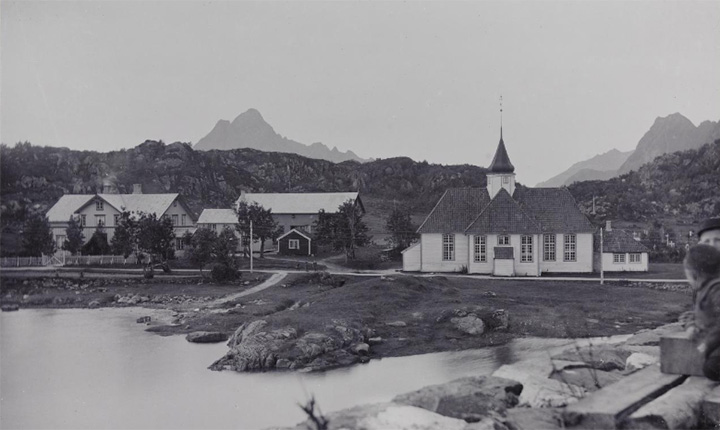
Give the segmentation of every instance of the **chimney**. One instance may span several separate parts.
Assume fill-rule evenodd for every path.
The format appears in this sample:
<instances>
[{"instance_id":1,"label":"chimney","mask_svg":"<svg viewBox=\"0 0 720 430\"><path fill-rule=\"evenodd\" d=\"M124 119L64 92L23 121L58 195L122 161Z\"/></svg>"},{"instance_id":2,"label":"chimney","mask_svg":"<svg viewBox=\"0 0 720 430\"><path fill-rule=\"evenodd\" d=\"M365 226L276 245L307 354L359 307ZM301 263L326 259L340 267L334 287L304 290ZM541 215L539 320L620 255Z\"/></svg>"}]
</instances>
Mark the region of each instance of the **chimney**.
<instances>
[{"instance_id":1,"label":"chimney","mask_svg":"<svg viewBox=\"0 0 720 430\"><path fill-rule=\"evenodd\" d=\"M612 231L611 221L610 220L606 220L606 226L605 230L609 232L610 231Z\"/></svg>"},{"instance_id":2,"label":"chimney","mask_svg":"<svg viewBox=\"0 0 720 430\"><path fill-rule=\"evenodd\" d=\"M142 194L142 185L140 184L133 184L133 194Z\"/></svg>"}]
</instances>

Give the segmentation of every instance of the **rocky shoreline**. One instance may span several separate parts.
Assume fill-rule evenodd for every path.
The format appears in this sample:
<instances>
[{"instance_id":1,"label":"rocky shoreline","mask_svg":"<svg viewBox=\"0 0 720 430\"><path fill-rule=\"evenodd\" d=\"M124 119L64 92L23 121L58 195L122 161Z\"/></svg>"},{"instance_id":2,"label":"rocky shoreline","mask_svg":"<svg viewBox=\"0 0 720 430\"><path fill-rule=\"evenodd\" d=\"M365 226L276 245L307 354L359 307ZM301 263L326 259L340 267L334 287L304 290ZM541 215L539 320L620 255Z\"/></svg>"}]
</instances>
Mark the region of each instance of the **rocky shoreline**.
<instances>
[{"instance_id":1,"label":"rocky shoreline","mask_svg":"<svg viewBox=\"0 0 720 430\"><path fill-rule=\"evenodd\" d=\"M549 350L546 357L530 359L502 366L489 376L468 377L399 395L390 402L358 406L327 414L328 430L348 428L370 430L391 428L420 430L425 429L491 430L560 429L569 427L573 424L563 412L564 407L647 366L656 366L659 361L659 337L665 334L680 331L680 324L672 323L650 330L643 330L619 340L585 339L576 341L570 345ZM313 428L313 420L309 419L291 428L296 430Z\"/></svg>"}]
</instances>

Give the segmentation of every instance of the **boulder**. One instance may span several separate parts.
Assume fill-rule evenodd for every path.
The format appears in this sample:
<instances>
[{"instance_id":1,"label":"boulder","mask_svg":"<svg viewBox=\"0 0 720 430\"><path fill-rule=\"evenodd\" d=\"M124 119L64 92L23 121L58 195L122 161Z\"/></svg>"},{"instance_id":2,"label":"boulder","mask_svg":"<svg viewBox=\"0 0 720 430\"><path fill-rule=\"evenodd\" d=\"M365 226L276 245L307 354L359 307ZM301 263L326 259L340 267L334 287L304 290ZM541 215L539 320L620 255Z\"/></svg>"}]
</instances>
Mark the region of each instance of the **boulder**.
<instances>
[{"instance_id":1,"label":"boulder","mask_svg":"<svg viewBox=\"0 0 720 430\"><path fill-rule=\"evenodd\" d=\"M626 345L659 345L660 337L669 334L683 331L682 324L678 322L664 325L651 330L643 330L639 331L625 342Z\"/></svg>"},{"instance_id":2,"label":"boulder","mask_svg":"<svg viewBox=\"0 0 720 430\"><path fill-rule=\"evenodd\" d=\"M659 362L659 358L656 356L637 352L632 354L626 359L625 368L628 371L635 371L643 368L649 365L655 364Z\"/></svg>"},{"instance_id":3,"label":"boulder","mask_svg":"<svg viewBox=\"0 0 720 430\"><path fill-rule=\"evenodd\" d=\"M619 347L611 345L589 345L587 346L577 347L573 349L566 350L552 357L553 359L571 361L581 361L586 363L590 367L599 370L609 371L614 370L624 370L626 359L632 353Z\"/></svg>"},{"instance_id":4,"label":"boulder","mask_svg":"<svg viewBox=\"0 0 720 430\"><path fill-rule=\"evenodd\" d=\"M88 308L96 308L100 307L101 304L99 300L93 300L88 303Z\"/></svg>"},{"instance_id":5,"label":"boulder","mask_svg":"<svg viewBox=\"0 0 720 430\"><path fill-rule=\"evenodd\" d=\"M486 417L502 414L507 408L511 408L518 404L518 397L524 388L519 382L503 378L488 376L478 376L458 379L447 383L425 387L417 391L400 395L394 398L393 402L422 408L445 416L462 419L471 422L479 421Z\"/></svg>"},{"instance_id":6,"label":"boulder","mask_svg":"<svg viewBox=\"0 0 720 430\"><path fill-rule=\"evenodd\" d=\"M519 406L526 406L539 408L552 407L559 407L574 403L585 395L585 390L581 387L549 378L553 371L552 363L549 358L537 357L539 358L526 360L502 366L494 372L492 376L519 381L524 386L519 399Z\"/></svg>"},{"instance_id":7,"label":"boulder","mask_svg":"<svg viewBox=\"0 0 720 430\"><path fill-rule=\"evenodd\" d=\"M475 315L471 314L466 316L453 318L449 321L454 325L456 329L464 333L471 335L480 335L484 333L485 329L485 323Z\"/></svg>"},{"instance_id":8,"label":"boulder","mask_svg":"<svg viewBox=\"0 0 720 430\"><path fill-rule=\"evenodd\" d=\"M358 343L353 346L352 349L353 352L358 355L368 355L370 351L370 346L366 343Z\"/></svg>"},{"instance_id":9,"label":"boulder","mask_svg":"<svg viewBox=\"0 0 720 430\"><path fill-rule=\"evenodd\" d=\"M214 343L223 342L228 340L228 335L221 332L216 332L199 331L190 333L186 337L187 342L200 343Z\"/></svg>"},{"instance_id":10,"label":"boulder","mask_svg":"<svg viewBox=\"0 0 720 430\"><path fill-rule=\"evenodd\" d=\"M253 371L274 368L277 362L277 351L286 347L287 343L297 337L297 331L292 328L284 328L271 331L263 331L268 322L261 320L257 320L249 323L245 323L238 328L228 342L230 350L226 355L211 365L209 369L216 370L230 369L237 371Z\"/></svg>"},{"instance_id":11,"label":"boulder","mask_svg":"<svg viewBox=\"0 0 720 430\"><path fill-rule=\"evenodd\" d=\"M592 392L618 381L624 376L621 372L617 371L608 372L587 367L585 368L566 369L555 373L550 377L563 383L581 387L587 392Z\"/></svg>"},{"instance_id":12,"label":"boulder","mask_svg":"<svg viewBox=\"0 0 720 430\"><path fill-rule=\"evenodd\" d=\"M509 314L505 309L500 309L492 312L491 314L484 318L484 320L488 328L494 330L504 330L508 329L509 325Z\"/></svg>"}]
</instances>

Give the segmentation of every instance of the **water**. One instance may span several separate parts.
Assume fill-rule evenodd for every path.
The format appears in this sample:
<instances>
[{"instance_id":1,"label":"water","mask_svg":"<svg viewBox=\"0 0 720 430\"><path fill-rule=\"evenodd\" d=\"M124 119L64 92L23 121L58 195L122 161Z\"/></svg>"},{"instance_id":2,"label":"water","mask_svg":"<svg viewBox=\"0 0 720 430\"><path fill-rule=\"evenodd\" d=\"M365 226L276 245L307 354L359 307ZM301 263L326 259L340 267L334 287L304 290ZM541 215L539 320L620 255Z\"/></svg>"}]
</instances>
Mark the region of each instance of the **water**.
<instances>
[{"instance_id":1,"label":"water","mask_svg":"<svg viewBox=\"0 0 720 430\"><path fill-rule=\"evenodd\" d=\"M245 429L293 425L305 419L297 404L302 403L313 393L324 413L360 404L389 401L398 394L465 376L489 374L502 364L545 353L544 348L565 344L568 340L546 339L520 339L502 347L374 360L367 364L315 374L291 372L256 374L210 371L206 367L228 350L225 344L190 344L181 336L162 337L144 331L144 325L134 323L138 317L150 314L145 309L51 310L25 310L0 314L0 428L238 428Z\"/></svg>"}]
</instances>

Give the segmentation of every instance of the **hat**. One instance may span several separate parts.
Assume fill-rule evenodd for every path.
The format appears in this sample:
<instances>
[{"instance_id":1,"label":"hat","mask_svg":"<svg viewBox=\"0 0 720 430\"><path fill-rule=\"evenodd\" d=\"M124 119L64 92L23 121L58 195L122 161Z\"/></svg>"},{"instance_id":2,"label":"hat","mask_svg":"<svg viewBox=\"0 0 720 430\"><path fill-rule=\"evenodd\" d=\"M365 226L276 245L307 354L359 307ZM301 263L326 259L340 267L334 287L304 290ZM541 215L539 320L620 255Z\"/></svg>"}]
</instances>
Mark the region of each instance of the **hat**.
<instances>
[{"instance_id":1,"label":"hat","mask_svg":"<svg viewBox=\"0 0 720 430\"><path fill-rule=\"evenodd\" d=\"M702 234L704 232L710 230L720 229L720 218L711 218L703 221L699 230L697 234L699 238Z\"/></svg>"}]
</instances>

